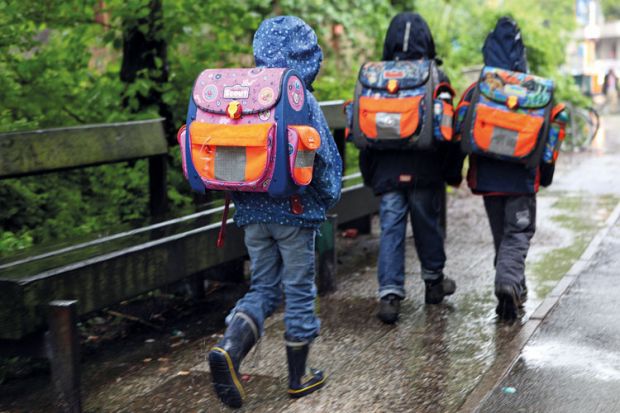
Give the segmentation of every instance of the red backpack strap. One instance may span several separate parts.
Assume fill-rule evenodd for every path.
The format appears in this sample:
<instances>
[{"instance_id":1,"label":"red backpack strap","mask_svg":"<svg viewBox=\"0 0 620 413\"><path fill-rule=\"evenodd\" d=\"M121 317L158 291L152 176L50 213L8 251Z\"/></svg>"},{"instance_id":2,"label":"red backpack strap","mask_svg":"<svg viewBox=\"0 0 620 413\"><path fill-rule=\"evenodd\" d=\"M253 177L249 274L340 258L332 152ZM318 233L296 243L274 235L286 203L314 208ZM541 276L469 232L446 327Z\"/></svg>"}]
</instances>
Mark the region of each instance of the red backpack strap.
<instances>
[{"instance_id":1,"label":"red backpack strap","mask_svg":"<svg viewBox=\"0 0 620 413\"><path fill-rule=\"evenodd\" d=\"M224 208L221 225L216 243L217 248L221 248L224 246L225 232L226 229L229 210L230 200L230 196L228 192L225 192L225 203Z\"/></svg>"},{"instance_id":2,"label":"red backpack strap","mask_svg":"<svg viewBox=\"0 0 620 413\"><path fill-rule=\"evenodd\" d=\"M448 92L451 96L450 100L453 99L456 94L454 90L449 83L445 82L440 82L436 87L434 91L433 98L437 99L438 95L443 92Z\"/></svg>"},{"instance_id":3,"label":"red backpack strap","mask_svg":"<svg viewBox=\"0 0 620 413\"><path fill-rule=\"evenodd\" d=\"M478 83L479 82L474 82L467 88L461 97L457 106L460 106L463 101L464 103L464 101L467 96Z\"/></svg>"},{"instance_id":4,"label":"red backpack strap","mask_svg":"<svg viewBox=\"0 0 620 413\"><path fill-rule=\"evenodd\" d=\"M554 106L551 112L551 119L555 119L559 113L566 109L566 105L562 103L559 103Z\"/></svg>"},{"instance_id":5,"label":"red backpack strap","mask_svg":"<svg viewBox=\"0 0 620 413\"><path fill-rule=\"evenodd\" d=\"M301 197L298 195L294 195L290 197L290 202L291 212L296 215L301 215L304 211L303 202L302 204Z\"/></svg>"}]
</instances>

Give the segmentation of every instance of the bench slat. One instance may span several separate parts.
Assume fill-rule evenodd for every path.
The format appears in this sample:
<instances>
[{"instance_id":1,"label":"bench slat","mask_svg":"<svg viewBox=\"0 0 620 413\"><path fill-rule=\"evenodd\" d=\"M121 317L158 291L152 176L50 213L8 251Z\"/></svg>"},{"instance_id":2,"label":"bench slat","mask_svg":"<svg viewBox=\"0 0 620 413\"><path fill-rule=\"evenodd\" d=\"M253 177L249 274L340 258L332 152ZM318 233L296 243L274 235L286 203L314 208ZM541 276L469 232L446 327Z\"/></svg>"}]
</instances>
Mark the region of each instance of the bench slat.
<instances>
[{"instance_id":1,"label":"bench slat","mask_svg":"<svg viewBox=\"0 0 620 413\"><path fill-rule=\"evenodd\" d=\"M166 154L168 149L161 119L109 124L92 125L0 134L0 179L69 169L115 162Z\"/></svg>"},{"instance_id":2,"label":"bench slat","mask_svg":"<svg viewBox=\"0 0 620 413\"><path fill-rule=\"evenodd\" d=\"M27 272L21 276L4 276L0 281L0 303L11 301L11 306L0 306L0 339L16 339L35 331L46 322L40 305L55 299L78 299L78 314L84 314L114 304L137 295L163 286L217 265L246 256L242 230L229 222L224 248L218 250L215 245L220 225L215 223L186 230L193 225L186 222L180 223L173 220L170 225L180 228L181 232L175 234L158 227L163 237L104 253L99 243L99 253L80 261L75 261L75 251L68 251L65 264L40 272ZM332 212L339 213L338 222L342 224L378 211L378 201L361 184L343 190L341 201ZM52 257L56 264L62 261L62 256ZM20 270L7 268L8 272ZM17 267L30 266L26 263ZM120 240L113 239L115 244Z\"/></svg>"},{"instance_id":3,"label":"bench slat","mask_svg":"<svg viewBox=\"0 0 620 413\"><path fill-rule=\"evenodd\" d=\"M320 102L320 106L329 125L331 129L345 129L347 126L346 121L346 117L344 114L343 108L344 100L338 100L332 101Z\"/></svg>"}]
</instances>

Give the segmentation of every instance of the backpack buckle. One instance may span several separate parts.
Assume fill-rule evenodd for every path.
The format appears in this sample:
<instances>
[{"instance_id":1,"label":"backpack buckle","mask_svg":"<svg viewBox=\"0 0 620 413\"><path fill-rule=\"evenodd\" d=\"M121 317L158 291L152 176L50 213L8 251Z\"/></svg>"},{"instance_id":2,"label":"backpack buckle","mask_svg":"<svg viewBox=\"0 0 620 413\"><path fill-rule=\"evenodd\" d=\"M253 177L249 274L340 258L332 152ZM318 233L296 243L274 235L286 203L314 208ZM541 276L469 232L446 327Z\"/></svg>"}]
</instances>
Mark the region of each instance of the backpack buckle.
<instances>
[{"instance_id":1,"label":"backpack buckle","mask_svg":"<svg viewBox=\"0 0 620 413\"><path fill-rule=\"evenodd\" d=\"M390 79L387 84L387 89L389 93L393 94L397 93L399 89L399 85L397 80L393 79Z\"/></svg>"},{"instance_id":2,"label":"backpack buckle","mask_svg":"<svg viewBox=\"0 0 620 413\"><path fill-rule=\"evenodd\" d=\"M511 109L516 109L518 105L518 97L513 95L512 95L508 97L506 103L507 107Z\"/></svg>"},{"instance_id":3,"label":"backpack buckle","mask_svg":"<svg viewBox=\"0 0 620 413\"><path fill-rule=\"evenodd\" d=\"M242 111L242 105L237 101L231 101L228 105L226 111L226 112L231 119L238 119L241 117Z\"/></svg>"}]
</instances>

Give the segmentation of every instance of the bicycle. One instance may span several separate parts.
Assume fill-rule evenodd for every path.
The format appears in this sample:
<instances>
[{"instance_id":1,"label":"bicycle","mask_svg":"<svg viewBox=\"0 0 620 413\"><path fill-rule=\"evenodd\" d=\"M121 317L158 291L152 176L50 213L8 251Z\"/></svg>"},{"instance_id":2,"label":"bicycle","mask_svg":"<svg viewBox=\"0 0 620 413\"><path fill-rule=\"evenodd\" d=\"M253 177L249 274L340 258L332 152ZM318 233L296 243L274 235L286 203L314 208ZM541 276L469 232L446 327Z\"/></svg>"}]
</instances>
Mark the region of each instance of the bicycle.
<instances>
[{"instance_id":1,"label":"bicycle","mask_svg":"<svg viewBox=\"0 0 620 413\"><path fill-rule=\"evenodd\" d=\"M600 117L597 111L592 107L581 108L569 103L568 108L570 116L569 127L562 149L572 151L581 151L589 148L598 132L600 125Z\"/></svg>"}]
</instances>

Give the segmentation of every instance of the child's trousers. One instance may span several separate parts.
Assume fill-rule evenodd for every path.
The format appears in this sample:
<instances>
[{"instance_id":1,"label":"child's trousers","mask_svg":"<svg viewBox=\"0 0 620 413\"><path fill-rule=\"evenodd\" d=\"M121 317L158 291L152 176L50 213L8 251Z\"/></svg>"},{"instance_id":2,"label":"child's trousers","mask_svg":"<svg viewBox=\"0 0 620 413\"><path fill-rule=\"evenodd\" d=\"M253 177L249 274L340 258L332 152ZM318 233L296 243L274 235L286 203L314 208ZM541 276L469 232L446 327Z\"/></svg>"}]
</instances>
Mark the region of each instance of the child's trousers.
<instances>
[{"instance_id":1,"label":"child's trousers","mask_svg":"<svg viewBox=\"0 0 620 413\"><path fill-rule=\"evenodd\" d=\"M516 287L519 292L525 285L525 262L531 239L535 232L536 210L536 194L531 194L519 195L484 196L484 202L491 228L496 253L495 262L496 273L495 280L496 285L502 283L507 283Z\"/></svg>"},{"instance_id":2,"label":"child's trousers","mask_svg":"<svg viewBox=\"0 0 620 413\"><path fill-rule=\"evenodd\" d=\"M431 281L443 276L443 270L446 260L443 232L440 224L441 204L441 192L446 190L441 186L430 188L414 188L394 191L383 194L381 198L380 209L380 217L381 229L378 268L379 294L380 298L393 294L405 298L405 244L407 216L410 215L416 249L421 265L422 280Z\"/></svg>"},{"instance_id":3,"label":"child's trousers","mask_svg":"<svg viewBox=\"0 0 620 413\"><path fill-rule=\"evenodd\" d=\"M278 308L285 293L285 314L284 318L286 339L295 342L310 342L319 334L320 322L315 312L315 301L317 293L315 285L315 229L281 225L258 223L244 226L245 240L251 263L251 284L249 292L238 301L227 320L230 320L236 311L240 311L250 316L257 324L262 337L264 321Z\"/></svg>"}]
</instances>

